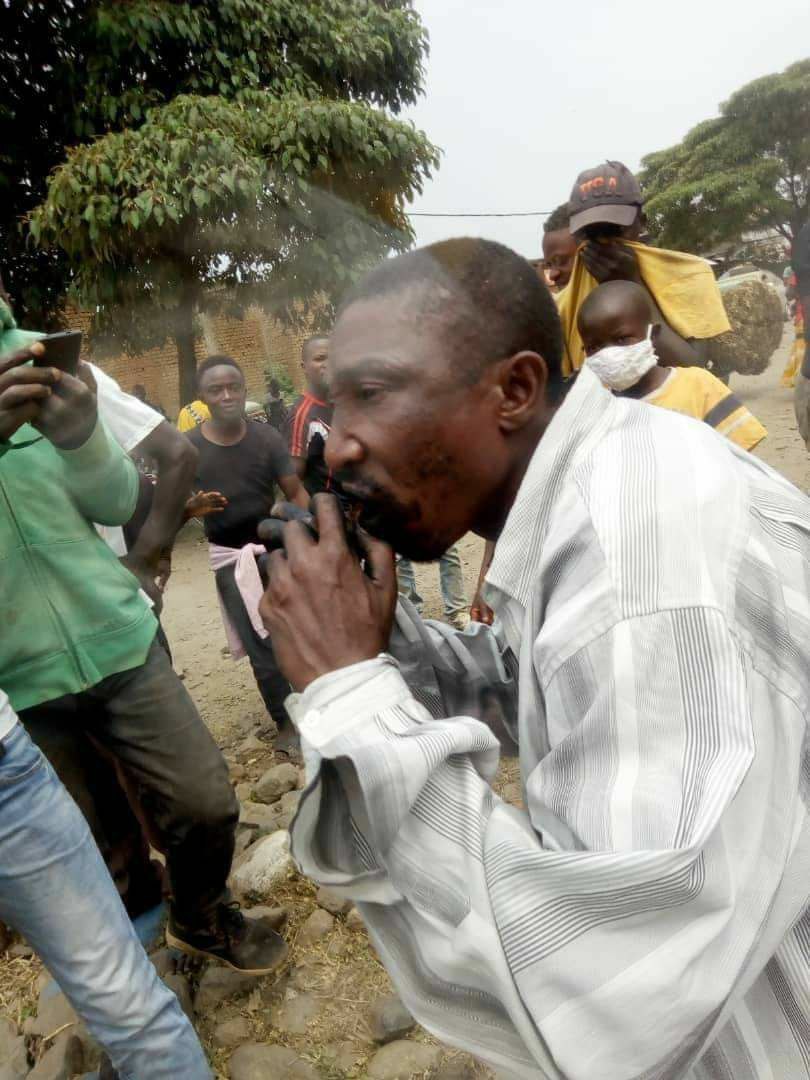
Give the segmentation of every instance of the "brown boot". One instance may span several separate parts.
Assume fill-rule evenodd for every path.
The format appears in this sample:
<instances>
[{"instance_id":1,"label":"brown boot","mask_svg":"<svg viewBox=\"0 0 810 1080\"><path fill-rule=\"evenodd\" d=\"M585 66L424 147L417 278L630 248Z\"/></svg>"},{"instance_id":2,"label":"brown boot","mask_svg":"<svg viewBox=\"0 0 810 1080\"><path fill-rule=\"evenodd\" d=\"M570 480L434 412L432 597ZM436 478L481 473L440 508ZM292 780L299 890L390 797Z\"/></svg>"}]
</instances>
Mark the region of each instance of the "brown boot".
<instances>
[{"instance_id":1,"label":"brown boot","mask_svg":"<svg viewBox=\"0 0 810 1080\"><path fill-rule=\"evenodd\" d=\"M236 903L223 903L218 906L215 924L201 929L183 927L170 915L166 933L167 945L189 955L218 960L235 970L245 974L264 975L273 972L287 959L288 947L283 938L262 919L246 919Z\"/></svg>"}]
</instances>

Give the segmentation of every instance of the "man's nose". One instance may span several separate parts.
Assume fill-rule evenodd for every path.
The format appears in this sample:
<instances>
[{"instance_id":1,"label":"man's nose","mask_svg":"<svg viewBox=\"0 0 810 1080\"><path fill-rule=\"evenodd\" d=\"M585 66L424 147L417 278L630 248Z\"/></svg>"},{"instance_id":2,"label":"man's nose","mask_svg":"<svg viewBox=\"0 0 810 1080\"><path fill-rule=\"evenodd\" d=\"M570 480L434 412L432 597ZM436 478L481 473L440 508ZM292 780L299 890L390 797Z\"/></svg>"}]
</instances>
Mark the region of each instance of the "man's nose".
<instances>
[{"instance_id":1,"label":"man's nose","mask_svg":"<svg viewBox=\"0 0 810 1080\"><path fill-rule=\"evenodd\" d=\"M325 460L329 469L336 472L362 461L365 455L362 445L357 438L343 431L341 427L333 423L325 445Z\"/></svg>"}]
</instances>

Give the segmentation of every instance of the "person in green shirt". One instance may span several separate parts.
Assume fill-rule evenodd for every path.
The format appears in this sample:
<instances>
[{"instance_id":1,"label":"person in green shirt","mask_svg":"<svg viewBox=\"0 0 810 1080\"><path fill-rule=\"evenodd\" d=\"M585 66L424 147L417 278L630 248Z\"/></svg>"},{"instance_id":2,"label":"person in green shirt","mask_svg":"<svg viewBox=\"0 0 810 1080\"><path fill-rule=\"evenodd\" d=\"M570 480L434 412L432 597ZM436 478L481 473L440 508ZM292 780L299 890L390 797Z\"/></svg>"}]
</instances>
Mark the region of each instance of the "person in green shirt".
<instances>
[{"instance_id":1,"label":"person in green shirt","mask_svg":"<svg viewBox=\"0 0 810 1080\"><path fill-rule=\"evenodd\" d=\"M17 329L7 305L0 303L0 620L5 631L0 638L0 683L24 725L27 718L87 731L115 757L140 793L140 803L166 854L172 897L167 938L170 944L190 954L218 958L237 970L266 974L283 962L287 944L263 920L246 920L231 902L226 886L233 853L238 806L229 781L226 763L162 648L155 641L157 622L139 590L139 583L97 535L92 522L118 526L132 517L139 485L134 465L109 437L97 414L95 397L79 379L30 362L43 349Z\"/></svg>"}]
</instances>

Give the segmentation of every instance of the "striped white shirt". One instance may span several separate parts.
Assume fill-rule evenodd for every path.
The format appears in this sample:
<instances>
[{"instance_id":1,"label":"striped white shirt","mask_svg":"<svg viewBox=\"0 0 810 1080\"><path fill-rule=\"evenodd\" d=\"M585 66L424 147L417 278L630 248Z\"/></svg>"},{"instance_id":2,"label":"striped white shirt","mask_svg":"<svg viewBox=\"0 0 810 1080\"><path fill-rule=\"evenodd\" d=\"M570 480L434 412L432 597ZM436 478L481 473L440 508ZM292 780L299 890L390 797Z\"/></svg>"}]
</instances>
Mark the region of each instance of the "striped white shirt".
<instances>
[{"instance_id":1,"label":"striped white shirt","mask_svg":"<svg viewBox=\"0 0 810 1080\"><path fill-rule=\"evenodd\" d=\"M293 706L305 749L309 781L293 831L293 850L306 874L358 900L375 945L409 1009L435 1035L483 1057L508 1076L589 1080L796 1080L810 1077L810 863L808 719L810 708L810 502L776 473L696 420L611 395L584 369L536 450L495 551L489 594L519 664L519 746L525 813L500 801L491 788L499 750L489 730L470 717L434 718L415 700L393 660L380 658L317 679Z\"/></svg>"}]
</instances>

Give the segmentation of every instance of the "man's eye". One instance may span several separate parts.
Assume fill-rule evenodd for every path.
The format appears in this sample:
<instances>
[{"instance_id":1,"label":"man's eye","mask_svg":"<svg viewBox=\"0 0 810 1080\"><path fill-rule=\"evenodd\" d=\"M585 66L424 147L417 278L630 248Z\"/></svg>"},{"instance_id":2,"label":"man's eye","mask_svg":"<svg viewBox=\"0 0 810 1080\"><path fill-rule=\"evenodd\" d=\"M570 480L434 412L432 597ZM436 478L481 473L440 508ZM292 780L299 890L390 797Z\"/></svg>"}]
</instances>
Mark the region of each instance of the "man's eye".
<instances>
[{"instance_id":1,"label":"man's eye","mask_svg":"<svg viewBox=\"0 0 810 1080\"><path fill-rule=\"evenodd\" d=\"M367 402L374 400L382 394L382 388L374 386L363 386L358 389L358 396L362 401Z\"/></svg>"}]
</instances>

